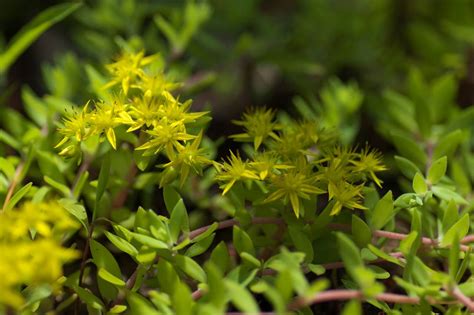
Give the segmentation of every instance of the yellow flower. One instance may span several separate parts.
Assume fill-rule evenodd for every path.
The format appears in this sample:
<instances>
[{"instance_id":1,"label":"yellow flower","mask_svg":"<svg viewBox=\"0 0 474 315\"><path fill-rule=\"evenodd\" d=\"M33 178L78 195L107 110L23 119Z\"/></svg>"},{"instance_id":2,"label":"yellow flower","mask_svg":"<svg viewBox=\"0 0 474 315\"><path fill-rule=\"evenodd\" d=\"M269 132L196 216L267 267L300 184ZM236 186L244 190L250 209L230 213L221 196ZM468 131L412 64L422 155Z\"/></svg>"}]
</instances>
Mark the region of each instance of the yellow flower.
<instances>
[{"instance_id":1,"label":"yellow flower","mask_svg":"<svg viewBox=\"0 0 474 315\"><path fill-rule=\"evenodd\" d=\"M180 83L175 83L168 80L163 73L152 75L147 74L143 72L140 76L140 80L134 87L141 90L144 95L157 96L161 95L164 91L171 91L175 89L181 85Z\"/></svg>"},{"instance_id":2,"label":"yellow flower","mask_svg":"<svg viewBox=\"0 0 474 315\"><path fill-rule=\"evenodd\" d=\"M255 155L252 162L248 163L256 172L259 176L260 180L264 180L270 175L276 171L292 168L295 166L283 164L278 161L278 157L275 153L271 152L265 152L261 153Z\"/></svg>"},{"instance_id":3,"label":"yellow flower","mask_svg":"<svg viewBox=\"0 0 474 315\"><path fill-rule=\"evenodd\" d=\"M310 195L320 194L325 193L325 191L315 186L316 180L317 178L304 168L298 167L299 168L290 169L280 175L271 176L271 183L274 191L265 199L265 202L270 202L283 199L286 204L289 198L293 210L297 218L301 211L299 198L310 199Z\"/></svg>"},{"instance_id":4,"label":"yellow flower","mask_svg":"<svg viewBox=\"0 0 474 315\"><path fill-rule=\"evenodd\" d=\"M58 128L58 132L63 135L62 139L54 148L58 148L70 141L77 143L86 140L90 133L90 114L88 111L89 102L87 102L81 112L77 112L74 108L70 114L63 118L63 127ZM60 155L64 155L70 151L69 146L61 152Z\"/></svg>"},{"instance_id":5,"label":"yellow flower","mask_svg":"<svg viewBox=\"0 0 474 315\"><path fill-rule=\"evenodd\" d=\"M183 103L181 103L176 99L168 92L164 92L162 95L163 100L161 101L163 102L159 109L161 115L172 121L181 121L185 124L195 122L199 118L207 114L209 112L189 112L190 107L192 103L190 100Z\"/></svg>"},{"instance_id":6,"label":"yellow flower","mask_svg":"<svg viewBox=\"0 0 474 315\"><path fill-rule=\"evenodd\" d=\"M117 126L121 125L125 121L129 121L129 116L125 110L125 105L118 100L113 101L115 102L108 103L100 102L95 104L96 108L90 115L90 122L93 133L98 135L105 134L107 139L112 147L116 150L116 138L114 130Z\"/></svg>"},{"instance_id":7,"label":"yellow flower","mask_svg":"<svg viewBox=\"0 0 474 315\"><path fill-rule=\"evenodd\" d=\"M195 138L195 136L188 134L184 125L182 121L169 122L168 119L164 118L159 122L161 123L157 125L151 130L145 131L151 136L149 140L141 146L136 148L136 150L154 150L155 154L165 150L168 157L173 156L174 152L174 148L180 149L184 146L179 142L185 142L191 140Z\"/></svg>"},{"instance_id":8,"label":"yellow flower","mask_svg":"<svg viewBox=\"0 0 474 315\"><path fill-rule=\"evenodd\" d=\"M26 202L20 208L7 211L0 212L0 252L2 257L0 261L0 305L7 305L15 309L20 309L24 301L20 288L24 286L47 285L53 286L62 275L62 266L78 257L78 251L71 249L63 248L60 243L66 233L78 229L78 225L60 205L54 202L48 202L36 203Z\"/></svg>"},{"instance_id":9,"label":"yellow flower","mask_svg":"<svg viewBox=\"0 0 474 315\"><path fill-rule=\"evenodd\" d=\"M179 170L180 178L180 186L184 186L183 185L189 174L190 170L200 174L203 166L208 165L214 162L207 158L204 149L199 147L202 139L202 130L199 135L194 139L192 143L188 142L185 146L179 149L177 153L169 157L171 161L161 166L166 170L163 172L167 172L167 170ZM163 176L163 178L167 178L167 176Z\"/></svg>"},{"instance_id":10,"label":"yellow flower","mask_svg":"<svg viewBox=\"0 0 474 315\"><path fill-rule=\"evenodd\" d=\"M120 56L117 61L113 63L106 66L107 70L112 74L113 79L103 87L108 88L120 83L123 91L125 95L127 95L130 87L134 82L137 76L144 74L143 67L151 63L157 59L159 55L144 56L144 51L137 53L125 53Z\"/></svg>"},{"instance_id":11,"label":"yellow flower","mask_svg":"<svg viewBox=\"0 0 474 315\"><path fill-rule=\"evenodd\" d=\"M253 142L256 151L268 136L278 141L278 137L274 130L280 129L279 125L274 121L275 111L271 109L261 108L255 108L251 109L243 115L243 119L239 121L233 121L234 124L244 127L245 133L238 134L230 136L237 141L244 142Z\"/></svg>"},{"instance_id":12,"label":"yellow flower","mask_svg":"<svg viewBox=\"0 0 474 315\"><path fill-rule=\"evenodd\" d=\"M251 169L246 161L244 162L238 154L236 156L231 150L229 155L231 155L228 159L228 161L218 165L218 173L215 177L216 180L224 183L220 186L223 191L223 196L227 193L237 181L248 179L252 180L259 180L259 176L253 171Z\"/></svg>"},{"instance_id":13,"label":"yellow flower","mask_svg":"<svg viewBox=\"0 0 474 315\"><path fill-rule=\"evenodd\" d=\"M345 182L340 182L336 184L330 184L328 187L329 200L335 200L334 205L329 215L335 215L339 213L343 207L350 209L357 209L366 210L367 208L362 205L362 191L363 185L359 185L355 186L349 183Z\"/></svg>"},{"instance_id":14,"label":"yellow flower","mask_svg":"<svg viewBox=\"0 0 474 315\"><path fill-rule=\"evenodd\" d=\"M382 181L376 176L375 172L385 171L387 168L382 162L382 156L380 152L374 150L370 150L367 146L364 150L357 154L359 160L352 160L351 162L354 166L354 172L362 172L367 173L376 184L380 187L382 187L381 185Z\"/></svg>"}]
</instances>

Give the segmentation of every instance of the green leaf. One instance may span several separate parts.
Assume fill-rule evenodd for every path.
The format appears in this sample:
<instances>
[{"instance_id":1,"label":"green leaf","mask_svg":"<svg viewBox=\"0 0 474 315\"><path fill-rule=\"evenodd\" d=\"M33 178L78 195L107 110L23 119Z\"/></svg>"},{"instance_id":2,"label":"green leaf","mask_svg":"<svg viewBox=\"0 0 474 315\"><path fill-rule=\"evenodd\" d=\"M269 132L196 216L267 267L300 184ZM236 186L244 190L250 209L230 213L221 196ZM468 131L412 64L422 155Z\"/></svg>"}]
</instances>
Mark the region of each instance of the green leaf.
<instances>
[{"instance_id":1,"label":"green leaf","mask_svg":"<svg viewBox=\"0 0 474 315\"><path fill-rule=\"evenodd\" d=\"M77 181L76 184L73 189L73 195L76 200L79 199L85 184L89 176L89 172L87 171L83 172L82 172Z\"/></svg>"},{"instance_id":2,"label":"green leaf","mask_svg":"<svg viewBox=\"0 0 474 315\"><path fill-rule=\"evenodd\" d=\"M184 204L183 199L182 201L181 197L172 210L169 222L170 235L173 242L176 243L181 232L185 233L189 233L189 221L187 211Z\"/></svg>"},{"instance_id":3,"label":"green leaf","mask_svg":"<svg viewBox=\"0 0 474 315\"><path fill-rule=\"evenodd\" d=\"M252 240L248 234L239 227L235 225L233 227L233 243L236 250L239 254L242 252L247 252L252 255L255 256L255 251L254 246Z\"/></svg>"},{"instance_id":4,"label":"green leaf","mask_svg":"<svg viewBox=\"0 0 474 315\"><path fill-rule=\"evenodd\" d=\"M319 276L323 275L326 271L326 269L321 265L312 264L308 264L308 269L313 273L318 276Z\"/></svg>"},{"instance_id":5,"label":"green leaf","mask_svg":"<svg viewBox=\"0 0 474 315\"><path fill-rule=\"evenodd\" d=\"M314 253L313 247L311 242L307 235L303 232L300 226L297 226L291 225L289 226L288 227L288 231L291 239L294 245L298 251L305 253L305 262L310 263L313 261Z\"/></svg>"},{"instance_id":6,"label":"green leaf","mask_svg":"<svg viewBox=\"0 0 474 315\"><path fill-rule=\"evenodd\" d=\"M456 148L463 140L464 136L461 130L457 129L457 130L451 132L445 135L439 139L435 148L433 152L433 159L438 159L444 156L450 156L455 152Z\"/></svg>"},{"instance_id":7,"label":"green leaf","mask_svg":"<svg viewBox=\"0 0 474 315\"><path fill-rule=\"evenodd\" d=\"M108 271L117 278L121 278L121 273L120 268L118 264L113 256L106 247L94 240L90 240L90 249L92 257L92 260L97 267L98 271L102 268ZM107 281L102 279L101 277L97 277L97 283L100 294L101 293L102 297L108 300L112 300L117 297L118 291L116 287Z\"/></svg>"},{"instance_id":8,"label":"green leaf","mask_svg":"<svg viewBox=\"0 0 474 315\"><path fill-rule=\"evenodd\" d=\"M47 284L43 284L45 285L41 285L29 286L27 287L21 292L24 297L25 295L25 300L22 309L25 309L43 300L50 296L53 292L52 287Z\"/></svg>"},{"instance_id":9,"label":"green leaf","mask_svg":"<svg viewBox=\"0 0 474 315\"><path fill-rule=\"evenodd\" d=\"M447 188L439 186L432 186L431 190L432 190L434 195L439 198L448 202L452 200L459 204L467 204L467 201L461 196L455 192Z\"/></svg>"},{"instance_id":10,"label":"green leaf","mask_svg":"<svg viewBox=\"0 0 474 315\"><path fill-rule=\"evenodd\" d=\"M456 275L455 279L454 279L456 283L460 283L467 269L470 265L471 255L471 250L468 250L468 251L464 253L464 257Z\"/></svg>"},{"instance_id":11,"label":"green leaf","mask_svg":"<svg viewBox=\"0 0 474 315\"><path fill-rule=\"evenodd\" d=\"M461 161L457 160L450 160L450 167L451 171L450 175L455 185L457 190L460 194L465 195L469 195L472 190L472 187L470 177L471 176L470 172L466 172L464 165L462 165Z\"/></svg>"},{"instance_id":12,"label":"green leaf","mask_svg":"<svg viewBox=\"0 0 474 315\"><path fill-rule=\"evenodd\" d=\"M230 280L225 280L225 284L228 290L228 293L232 302L238 310L251 314L258 314L259 310L258 306L255 300L248 290L242 286L235 282Z\"/></svg>"},{"instance_id":13,"label":"green leaf","mask_svg":"<svg viewBox=\"0 0 474 315\"><path fill-rule=\"evenodd\" d=\"M415 177L414 175L412 186L414 191L418 194L424 194L427 192L428 188L428 187L423 176L422 177L421 173L416 173Z\"/></svg>"},{"instance_id":14,"label":"green leaf","mask_svg":"<svg viewBox=\"0 0 474 315\"><path fill-rule=\"evenodd\" d=\"M81 300L94 309L101 310L103 310L105 307L102 301L92 293L89 289L85 289L81 287L77 286L72 287Z\"/></svg>"},{"instance_id":15,"label":"green leaf","mask_svg":"<svg viewBox=\"0 0 474 315\"><path fill-rule=\"evenodd\" d=\"M372 237L372 233L369 227L366 222L365 223L362 219L355 215L352 215L352 235L357 245L361 248L365 247L365 246L371 242Z\"/></svg>"},{"instance_id":16,"label":"green leaf","mask_svg":"<svg viewBox=\"0 0 474 315\"><path fill-rule=\"evenodd\" d=\"M21 142L11 135L3 130L0 130L0 141L17 150L19 150L22 145Z\"/></svg>"},{"instance_id":17,"label":"green leaf","mask_svg":"<svg viewBox=\"0 0 474 315\"><path fill-rule=\"evenodd\" d=\"M449 252L449 274L452 280L455 280L459 269L460 249L460 239L457 233L453 236L452 240L451 245Z\"/></svg>"},{"instance_id":18,"label":"green leaf","mask_svg":"<svg viewBox=\"0 0 474 315\"><path fill-rule=\"evenodd\" d=\"M445 234L440 244L440 246L444 247L453 244L456 235L461 239L466 236L469 231L470 220L469 215L468 213L465 213L454 225L450 227L448 231Z\"/></svg>"},{"instance_id":19,"label":"green leaf","mask_svg":"<svg viewBox=\"0 0 474 315\"><path fill-rule=\"evenodd\" d=\"M137 233L132 233L134 239L141 243L142 244L150 247L156 249L167 249L169 245L162 241L149 236Z\"/></svg>"},{"instance_id":20,"label":"green leaf","mask_svg":"<svg viewBox=\"0 0 474 315\"><path fill-rule=\"evenodd\" d=\"M115 305L108 311L112 314L119 314L124 312L127 308L127 306L126 305L122 305L118 304L119 305Z\"/></svg>"},{"instance_id":21,"label":"green leaf","mask_svg":"<svg viewBox=\"0 0 474 315\"><path fill-rule=\"evenodd\" d=\"M318 279L320 280L313 281L307 289L304 295L310 298L314 296L319 292L321 292L326 289L330 286L330 283L328 279Z\"/></svg>"},{"instance_id":22,"label":"green leaf","mask_svg":"<svg viewBox=\"0 0 474 315\"><path fill-rule=\"evenodd\" d=\"M111 161L110 152L107 152L104 156L102 162L98 180L96 192L96 205L97 205L99 201L100 201L105 191L108 182L110 171Z\"/></svg>"},{"instance_id":23,"label":"green leaf","mask_svg":"<svg viewBox=\"0 0 474 315\"><path fill-rule=\"evenodd\" d=\"M0 74L5 72L15 61L18 57L24 51L44 32L54 24L60 21L79 8L83 3L64 3L53 6L45 10L39 14L31 21L24 26L12 39L9 43L5 51L0 54Z\"/></svg>"},{"instance_id":24,"label":"green leaf","mask_svg":"<svg viewBox=\"0 0 474 315\"><path fill-rule=\"evenodd\" d=\"M66 198L71 196L71 192L69 188L65 185L60 183L53 179L47 176L44 176L44 181L48 184L53 188L54 188L62 194Z\"/></svg>"},{"instance_id":25,"label":"green leaf","mask_svg":"<svg viewBox=\"0 0 474 315\"><path fill-rule=\"evenodd\" d=\"M177 267L189 276L194 279L202 283L206 283L206 275L204 271L197 262L195 262L192 258L182 255L177 255L173 258L175 258L175 263Z\"/></svg>"},{"instance_id":26,"label":"green leaf","mask_svg":"<svg viewBox=\"0 0 474 315\"><path fill-rule=\"evenodd\" d=\"M252 264L252 267L259 268L261 267L261 263L258 259L246 252L242 252L240 255L243 261L250 263L251 266Z\"/></svg>"},{"instance_id":27,"label":"green leaf","mask_svg":"<svg viewBox=\"0 0 474 315\"><path fill-rule=\"evenodd\" d=\"M5 174L7 178L11 181L15 175L16 170L11 160L1 157L0 158L0 170Z\"/></svg>"},{"instance_id":28,"label":"green leaf","mask_svg":"<svg viewBox=\"0 0 474 315\"><path fill-rule=\"evenodd\" d=\"M103 268L99 268L98 272L98 276L104 280L112 284L119 286L125 286L126 283L121 279L115 276Z\"/></svg>"},{"instance_id":29,"label":"green leaf","mask_svg":"<svg viewBox=\"0 0 474 315\"><path fill-rule=\"evenodd\" d=\"M398 265L403 267L403 264L396 258L388 254L376 247L371 244L368 244L367 247L369 250L377 256L387 261Z\"/></svg>"},{"instance_id":30,"label":"green leaf","mask_svg":"<svg viewBox=\"0 0 474 315\"><path fill-rule=\"evenodd\" d=\"M134 227L137 231L138 228L142 228L146 230L149 229L149 228L151 224L149 216L146 210L144 209L140 206L137 211L135 215Z\"/></svg>"},{"instance_id":31,"label":"green leaf","mask_svg":"<svg viewBox=\"0 0 474 315\"><path fill-rule=\"evenodd\" d=\"M457 204L452 200L447 204L447 205L444 210L442 222L442 228L443 232L446 232L454 223L458 221L459 217L459 212Z\"/></svg>"},{"instance_id":32,"label":"green leaf","mask_svg":"<svg viewBox=\"0 0 474 315\"><path fill-rule=\"evenodd\" d=\"M431 184L435 184L445 175L447 167L447 157L443 156L432 163L432 164L428 171L427 177L428 181L430 181Z\"/></svg>"},{"instance_id":33,"label":"green leaf","mask_svg":"<svg viewBox=\"0 0 474 315\"><path fill-rule=\"evenodd\" d=\"M163 196L165 203L166 208L169 214L171 214L173 210L178 202L178 201L182 199L178 192L173 188L169 186L165 186L163 189Z\"/></svg>"},{"instance_id":34,"label":"green leaf","mask_svg":"<svg viewBox=\"0 0 474 315\"><path fill-rule=\"evenodd\" d=\"M219 226L219 224L218 222L214 222L214 223L210 225L208 229L204 232L192 239L192 242L199 242L210 235L215 231L216 231Z\"/></svg>"},{"instance_id":35,"label":"green leaf","mask_svg":"<svg viewBox=\"0 0 474 315\"><path fill-rule=\"evenodd\" d=\"M417 173L422 173L419 169L414 163L407 159L403 157L399 156L395 156L395 162L397 166L404 176L411 180L415 175Z\"/></svg>"},{"instance_id":36,"label":"green leaf","mask_svg":"<svg viewBox=\"0 0 474 315\"><path fill-rule=\"evenodd\" d=\"M142 152L137 150L134 150L133 155L133 159L138 169L143 172L144 171L145 171L153 157L151 156L144 156Z\"/></svg>"},{"instance_id":37,"label":"green leaf","mask_svg":"<svg viewBox=\"0 0 474 315\"><path fill-rule=\"evenodd\" d=\"M186 247L190 244L191 244L191 242L189 238L185 238L183 241L172 247L172 250L177 251L178 251Z\"/></svg>"},{"instance_id":38,"label":"green leaf","mask_svg":"<svg viewBox=\"0 0 474 315\"><path fill-rule=\"evenodd\" d=\"M208 261L205 265L206 270L208 278L208 292L206 296L211 304L212 303L216 308L223 310L220 312L224 312L224 308L226 307L227 301L227 294L225 285L223 280L222 266L218 267L212 261Z\"/></svg>"},{"instance_id":39,"label":"green leaf","mask_svg":"<svg viewBox=\"0 0 474 315\"><path fill-rule=\"evenodd\" d=\"M174 291L176 285L180 280L173 264L164 259L159 259L157 267L157 272L158 276L157 279L160 286L161 290L169 295L172 295Z\"/></svg>"},{"instance_id":40,"label":"green leaf","mask_svg":"<svg viewBox=\"0 0 474 315\"><path fill-rule=\"evenodd\" d=\"M384 280L390 278L390 273L382 268L376 265L371 265L367 267L374 275L376 279L380 279Z\"/></svg>"},{"instance_id":41,"label":"green leaf","mask_svg":"<svg viewBox=\"0 0 474 315\"><path fill-rule=\"evenodd\" d=\"M162 313L155 309L153 305L145 298L137 293L131 292L125 296L129 306L129 314L132 315L141 315L145 314L150 315L162 315L160 314Z\"/></svg>"},{"instance_id":42,"label":"green leaf","mask_svg":"<svg viewBox=\"0 0 474 315\"><path fill-rule=\"evenodd\" d=\"M34 203L39 203L45 200L45 199L47 195L51 190L51 188L46 186L44 186L38 189L37 189L33 196L31 200Z\"/></svg>"},{"instance_id":43,"label":"green leaf","mask_svg":"<svg viewBox=\"0 0 474 315\"><path fill-rule=\"evenodd\" d=\"M103 268L116 277L121 278L121 273L120 268L117 262L113 256L108 249L98 242L94 240L90 240L90 248L93 261L95 265L99 268Z\"/></svg>"},{"instance_id":44,"label":"green leaf","mask_svg":"<svg viewBox=\"0 0 474 315\"><path fill-rule=\"evenodd\" d=\"M190 290L187 285L182 282L178 282L172 296L173 302L173 306L176 314L191 315L193 314L194 300L193 302L192 294Z\"/></svg>"},{"instance_id":45,"label":"green leaf","mask_svg":"<svg viewBox=\"0 0 474 315\"><path fill-rule=\"evenodd\" d=\"M413 247L414 242L417 240L418 236L418 232L416 231L411 231L409 235L404 239L400 241L399 248L400 251L406 256L408 256L410 253Z\"/></svg>"},{"instance_id":46,"label":"green leaf","mask_svg":"<svg viewBox=\"0 0 474 315\"><path fill-rule=\"evenodd\" d=\"M66 167L63 161L59 156L47 151L39 150L34 150L36 151L35 155L37 159L38 165L42 174L51 178L57 182L61 184L65 184L66 182L64 176L63 171Z\"/></svg>"},{"instance_id":47,"label":"green leaf","mask_svg":"<svg viewBox=\"0 0 474 315\"><path fill-rule=\"evenodd\" d=\"M90 249L93 261L99 270L102 268L106 270L111 274L116 277L120 279L122 277L120 268L117 262L113 256L107 248L95 240L90 240ZM97 277L97 284L100 292L103 298L110 300L115 299L118 293L118 291L116 287L100 277Z\"/></svg>"},{"instance_id":48,"label":"green leaf","mask_svg":"<svg viewBox=\"0 0 474 315\"><path fill-rule=\"evenodd\" d=\"M172 47L176 49L180 46L178 33L171 24L162 17L160 16L155 16L154 20L156 24L161 31L165 36L170 43Z\"/></svg>"},{"instance_id":49,"label":"green leaf","mask_svg":"<svg viewBox=\"0 0 474 315\"><path fill-rule=\"evenodd\" d=\"M467 281L459 285L458 287L462 292L464 294L469 297L474 297L474 281L470 280Z\"/></svg>"},{"instance_id":50,"label":"green leaf","mask_svg":"<svg viewBox=\"0 0 474 315\"><path fill-rule=\"evenodd\" d=\"M133 232L118 224L113 224L113 228L115 232L119 237L123 238L129 242L131 242L133 238Z\"/></svg>"},{"instance_id":51,"label":"green leaf","mask_svg":"<svg viewBox=\"0 0 474 315\"><path fill-rule=\"evenodd\" d=\"M407 137L395 133L392 137L393 143L400 154L416 164L419 167L424 167L426 163L427 156L423 149L413 140Z\"/></svg>"},{"instance_id":52,"label":"green leaf","mask_svg":"<svg viewBox=\"0 0 474 315\"><path fill-rule=\"evenodd\" d=\"M357 279L356 270L357 272L357 267L363 267L363 262L359 250L355 244L344 234L340 232L336 232L339 249L339 253L345 265L346 269L353 279Z\"/></svg>"},{"instance_id":53,"label":"green leaf","mask_svg":"<svg viewBox=\"0 0 474 315\"><path fill-rule=\"evenodd\" d=\"M421 134L424 138L428 138L430 135L432 127L432 113L431 108L426 102L418 101L416 102L415 103L415 118L417 122L418 127Z\"/></svg>"},{"instance_id":54,"label":"green leaf","mask_svg":"<svg viewBox=\"0 0 474 315\"><path fill-rule=\"evenodd\" d=\"M86 231L87 233L88 231L88 218L87 213L85 209L82 205L75 202L74 200L68 199L63 198L58 201L59 204L78 220L82 225Z\"/></svg>"},{"instance_id":55,"label":"green leaf","mask_svg":"<svg viewBox=\"0 0 474 315\"><path fill-rule=\"evenodd\" d=\"M227 246L224 241L221 241L214 249L211 254L210 261L212 261L215 266L219 268L222 273L226 272L229 266L230 260L229 254Z\"/></svg>"},{"instance_id":56,"label":"green leaf","mask_svg":"<svg viewBox=\"0 0 474 315\"><path fill-rule=\"evenodd\" d=\"M5 206L3 211L7 211L13 209L16 204L28 193L31 188L33 184L33 183L30 182L24 186L16 192Z\"/></svg>"},{"instance_id":57,"label":"green leaf","mask_svg":"<svg viewBox=\"0 0 474 315\"><path fill-rule=\"evenodd\" d=\"M48 115L49 117L48 109L45 103L39 98L35 94L30 87L26 86L22 88L21 94L24 105L24 108L28 115L37 125L41 127L46 125L48 121Z\"/></svg>"},{"instance_id":58,"label":"green leaf","mask_svg":"<svg viewBox=\"0 0 474 315\"><path fill-rule=\"evenodd\" d=\"M392 192L390 191L384 195L384 197L379 200L375 206L373 212L372 210L370 221L370 225L373 230L382 228L386 225L395 214L394 210Z\"/></svg>"},{"instance_id":59,"label":"green leaf","mask_svg":"<svg viewBox=\"0 0 474 315\"><path fill-rule=\"evenodd\" d=\"M213 241L216 234L212 234L207 237L197 242L188 248L185 253L186 256L191 257L197 256L203 253L209 248Z\"/></svg>"},{"instance_id":60,"label":"green leaf","mask_svg":"<svg viewBox=\"0 0 474 315\"><path fill-rule=\"evenodd\" d=\"M137 249L134 246L124 239L111 233L107 231L104 232L106 236L113 245L122 251L128 254L133 257L137 255L138 253Z\"/></svg>"},{"instance_id":61,"label":"green leaf","mask_svg":"<svg viewBox=\"0 0 474 315\"><path fill-rule=\"evenodd\" d=\"M360 301L358 300L352 300L348 302L347 302L342 311L341 315L360 315L362 314L362 310Z\"/></svg>"},{"instance_id":62,"label":"green leaf","mask_svg":"<svg viewBox=\"0 0 474 315\"><path fill-rule=\"evenodd\" d=\"M450 73L439 77L431 84L431 90L429 102L432 108L433 115L436 122L442 121L450 113L451 107L454 104L458 86L457 80L455 79L453 74Z\"/></svg>"}]
</instances>

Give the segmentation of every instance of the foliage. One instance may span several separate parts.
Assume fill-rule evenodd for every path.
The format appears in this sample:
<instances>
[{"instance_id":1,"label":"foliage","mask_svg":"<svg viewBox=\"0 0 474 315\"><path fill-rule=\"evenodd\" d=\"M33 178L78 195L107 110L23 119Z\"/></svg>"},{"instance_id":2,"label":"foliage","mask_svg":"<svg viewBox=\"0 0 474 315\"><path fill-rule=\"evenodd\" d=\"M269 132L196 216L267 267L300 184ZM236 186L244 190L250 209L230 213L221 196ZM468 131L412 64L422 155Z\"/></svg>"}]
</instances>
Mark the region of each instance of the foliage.
<instances>
[{"instance_id":1,"label":"foliage","mask_svg":"<svg viewBox=\"0 0 474 315\"><path fill-rule=\"evenodd\" d=\"M43 69L48 94L40 97L27 86L21 88L24 111L2 106L0 138L0 195L4 202L0 215L0 314L78 313L101 314L221 314L234 311L251 314L273 310L276 314L366 313L409 314L460 314L474 312L471 216L473 171L472 136L474 110L456 105L456 92L464 68L459 56L472 31L468 18L453 22L452 13L466 9L458 2L443 14L447 32L441 33L424 21L411 22L406 33L413 48L413 60L397 45L389 54L396 64L380 67L380 54L388 53L389 47L365 33L369 28L380 34L387 32L389 1L363 1L345 6L327 1L300 1L292 19L283 19L284 38L268 31L277 15L268 14L259 19L250 19L259 13L258 1L237 1L224 8L219 2L186 1L182 3L101 0L85 6L75 13L75 40L82 54L65 53ZM249 107L233 122L232 134L213 138L212 118L219 117L219 107L202 105L206 92L230 101L229 90L242 88L232 83L233 68L219 68L219 62L253 59L251 67L276 69L301 96L293 96L293 106L282 109L261 106ZM4 64L4 70L41 32L79 7L75 4L63 4L42 14L40 19L25 28L21 46ZM346 80L333 77L346 63L367 70L364 77ZM212 37L218 23L237 47L230 51ZM309 22L316 18L326 23L318 35L318 48L308 44L315 33ZM260 100L273 91L248 82ZM444 38L458 47L455 56L439 44ZM333 42L340 33L358 43L351 50L350 42ZM405 85L394 84L408 68ZM324 54L330 45L336 45L337 55ZM441 55L443 62L441 75L435 66ZM347 16L347 22L333 21L332 16ZM428 52L416 48L423 43L431 44ZM367 49L377 56L374 62L363 52ZM311 84L310 76L319 76L319 84ZM360 18L350 8L365 12ZM408 5L414 11L422 10L415 4ZM370 75L370 69L380 69L380 73Z\"/></svg>"}]
</instances>

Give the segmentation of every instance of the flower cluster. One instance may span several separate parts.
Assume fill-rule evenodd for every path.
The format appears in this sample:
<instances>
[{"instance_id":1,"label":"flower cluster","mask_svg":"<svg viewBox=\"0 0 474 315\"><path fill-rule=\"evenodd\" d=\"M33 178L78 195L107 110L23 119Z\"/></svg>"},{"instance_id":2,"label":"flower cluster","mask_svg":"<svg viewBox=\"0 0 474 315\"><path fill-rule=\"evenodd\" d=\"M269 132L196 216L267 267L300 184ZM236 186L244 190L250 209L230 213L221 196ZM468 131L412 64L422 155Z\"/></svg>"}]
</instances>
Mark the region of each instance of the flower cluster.
<instances>
[{"instance_id":1,"label":"flower cluster","mask_svg":"<svg viewBox=\"0 0 474 315\"><path fill-rule=\"evenodd\" d=\"M78 229L78 225L59 204L52 202L35 203L27 202L17 209L0 212L0 251L2 258L0 262L0 304L8 305L13 308L19 308L23 303L23 298L16 287L23 285L31 286L49 284L52 288L62 275L62 265L78 257L76 250L61 247L61 242L65 233Z\"/></svg>"},{"instance_id":2,"label":"flower cluster","mask_svg":"<svg viewBox=\"0 0 474 315\"><path fill-rule=\"evenodd\" d=\"M117 147L117 130L122 130L127 133L138 134L140 140L134 141L135 149L141 151L144 157L162 153L170 160L165 166L166 175L179 172L181 185L192 170L197 173L201 172L203 166L212 163L207 157L203 149L199 147L202 139L202 126L208 121L207 112L190 112L191 101L182 102L171 93L179 84L172 82L166 78L162 61L158 55L146 56L142 52L134 54L128 53L124 54L114 63L107 66L112 78L103 88L110 89L119 86L117 90L112 91L108 99L95 102L92 109L88 102L80 112L75 111L64 119L63 126L59 128L59 132L63 137L56 147L62 147L60 155L72 156L80 152L80 144L92 137L98 137L100 141L105 138L116 151ZM190 125L194 128L192 133Z\"/></svg>"},{"instance_id":3,"label":"flower cluster","mask_svg":"<svg viewBox=\"0 0 474 315\"><path fill-rule=\"evenodd\" d=\"M248 147L250 158L244 161L239 154L231 153L228 159L217 166L218 172L215 179L220 183L225 195L237 181L256 181L264 185L262 201L290 203L293 211L297 217L304 213L301 200L309 200L313 196L327 193L328 200L332 202L331 214L334 215L340 212L343 207L350 209L365 209L362 203L362 189L367 181L371 180L380 186L382 181L374 174L387 168L382 164L380 154L367 148L358 152L338 146L336 132L321 128L313 121L297 121L284 117L285 121L277 121L272 110L264 109L253 109L244 114L242 121L234 121L238 125L244 127L245 133L232 136L236 141L253 143L253 149Z\"/></svg>"}]
</instances>

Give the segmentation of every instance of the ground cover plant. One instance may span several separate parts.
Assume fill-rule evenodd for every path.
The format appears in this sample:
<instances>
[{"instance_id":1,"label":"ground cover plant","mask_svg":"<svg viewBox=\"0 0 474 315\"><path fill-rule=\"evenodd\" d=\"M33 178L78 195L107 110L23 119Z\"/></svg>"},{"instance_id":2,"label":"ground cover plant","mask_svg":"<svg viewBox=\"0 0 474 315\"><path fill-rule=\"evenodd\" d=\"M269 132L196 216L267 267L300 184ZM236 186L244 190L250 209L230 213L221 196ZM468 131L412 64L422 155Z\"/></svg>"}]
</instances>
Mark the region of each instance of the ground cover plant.
<instances>
[{"instance_id":1,"label":"ground cover plant","mask_svg":"<svg viewBox=\"0 0 474 315\"><path fill-rule=\"evenodd\" d=\"M343 31L328 18L335 12L342 15L352 5L333 4L329 1L301 1L284 24L295 26L295 34L281 41L268 29L279 15L265 14L260 21L247 19L268 9L257 1L242 1L235 17L217 2L186 1L181 3L101 0L93 3L61 3L46 9L20 30L0 51L1 98L0 161L0 314L466 314L474 313L474 294L471 217L473 199L474 157L472 150L474 108L458 105L470 74L460 55L468 50L474 25L469 24L470 7L454 0L438 25L423 19L408 20L411 54L400 44L394 48L355 26L362 20L387 35L390 9L396 1L360 2L361 16L351 17ZM43 63L44 96L27 85L17 87L8 75L20 55L52 25L69 21L73 44L51 63ZM329 43L338 34L359 40L358 50L342 53L341 42ZM315 34L310 22L316 18L327 31L314 48L308 39ZM335 69L345 68L345 63L364 70L364 76L347 78ZM227 51L216 38L231 40L244 29L234 51ZM264 105L262 101L279 99L281 86L285 94L291 94L287 104ZM393 63L379 67L378 53L390 50ZM365 59L363 49L373 50L374 63ZM416 5L407 5L409 12L430 12ZM238 67L244 68L241 81L231 76ZM418 46L420 42L431 43L428 53ZM281 52L265 53L270 47L283 47ZM333 48L341 55L322 57ZM463 18L453 21L454 12L463 12ZM442 41L453 43L455 49L442 47ZM15 92L21 99L21 107L15 106ZM238 100L243 111L231 108ZM258 75L265 76L269 81L254 79ZM216 66L219 58L229 64Z\"/></svg>"}]
</instances>

